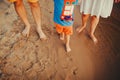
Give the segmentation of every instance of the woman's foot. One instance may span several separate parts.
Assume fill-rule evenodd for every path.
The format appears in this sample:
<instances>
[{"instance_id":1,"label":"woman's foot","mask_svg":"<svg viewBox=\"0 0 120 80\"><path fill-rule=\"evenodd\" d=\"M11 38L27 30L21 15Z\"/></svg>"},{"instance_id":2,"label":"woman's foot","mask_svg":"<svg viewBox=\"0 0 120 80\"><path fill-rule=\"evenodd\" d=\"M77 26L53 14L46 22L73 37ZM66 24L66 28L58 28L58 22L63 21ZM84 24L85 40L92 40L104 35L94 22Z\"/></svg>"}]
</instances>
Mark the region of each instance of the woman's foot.
<instances>
[{"instance_id":1,"label":"woman's foot","mask_svg":"<svg viewBox=\"0 0 120 80\"><path fill-rule=\"evenodd\" d=\"M91 38L94 43L97 44L98 42L97 37L96 39L95 35L90 35Z\"/></svg>"},{"instance_id":2,"label":"woman's foot","mask_svg":"<svg viewBox=\"0 0 120 80\"><path fill-rule=\"evenodd\" d=\"M60 36L60 40L64 40L65 35L63 34L65 33L61 33Z\"/></svg>"},{"instance_id":3,"label":"woman's foot","mask_svg":"<svg viewBox=\"0 0 120 80\"><path fill-rule=\"evenodd\" d=\"M24 36L29 37L30 30L30 26L26 26L22 33L23 35Z\"/></svg>"},{"instance_id":4,"label":"woman's foot","mask_svg":"<svg viewBox=\"0 0 120 80\"><path fill-rule=\"evenodd\" d=\"M66 51L68 52L72 51L71 50L70 46L66 44Z\"/></svg>"},{"instance_id":5,"label":"woman's foot","mask_svg":"<svg viewBox=\"0 0 120 80\"><path fill-rule=\"evenodd\" d=\"M86 28L84 27L79 27L75 30L79 33L80 33Z\"/></svg>"}]
</instances>

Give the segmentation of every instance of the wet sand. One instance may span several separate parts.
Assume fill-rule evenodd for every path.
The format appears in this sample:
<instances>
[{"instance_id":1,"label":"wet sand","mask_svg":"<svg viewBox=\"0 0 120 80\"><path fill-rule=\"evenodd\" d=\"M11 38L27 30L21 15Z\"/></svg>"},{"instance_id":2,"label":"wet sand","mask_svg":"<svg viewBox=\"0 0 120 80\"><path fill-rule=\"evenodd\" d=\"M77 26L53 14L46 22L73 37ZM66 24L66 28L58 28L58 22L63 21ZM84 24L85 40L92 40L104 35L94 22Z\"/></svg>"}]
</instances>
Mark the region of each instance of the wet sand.
<instances>
[{"instance_id":1,"label":"wet sand","mask_svg":"<svg viewBox=\"0 0 120 80\"><path fill-rule=\"evenodd\" d=\"M99 41L98 45L94 45L92 41L88 36L87 32L90 28L88 26L87 30L79 34L75 31L75 28L79 26L81 23L81 16L79 12L79 7L78 5L75 9L75 13L74 34L71 38L71 46L72 50L70 53L66 53L64 47L64 42L60 41L58 36L55 30L52 18L53 18L53 4L52 0L41 0L41 4L42 18L42 27L44 32L45 32L49 39L46 41L42 41L39 39L35 29L35 24L29 8L28 4L26 4L26 7L28 11L28 17L31 24L31 28L30 37L28 38L23 37L21 33L24 28L24 25L17 15L14 10L13 5L11 5L9 9L5 11L5 13L0 14L0 80L119 80L120 78L120 41L120 16L119 11L120 13L120 8L119 3L115 5L111 16L107 19L103 19L101 18L97 28L96 31L96 35Z\"/></svg>"}]
</instances>

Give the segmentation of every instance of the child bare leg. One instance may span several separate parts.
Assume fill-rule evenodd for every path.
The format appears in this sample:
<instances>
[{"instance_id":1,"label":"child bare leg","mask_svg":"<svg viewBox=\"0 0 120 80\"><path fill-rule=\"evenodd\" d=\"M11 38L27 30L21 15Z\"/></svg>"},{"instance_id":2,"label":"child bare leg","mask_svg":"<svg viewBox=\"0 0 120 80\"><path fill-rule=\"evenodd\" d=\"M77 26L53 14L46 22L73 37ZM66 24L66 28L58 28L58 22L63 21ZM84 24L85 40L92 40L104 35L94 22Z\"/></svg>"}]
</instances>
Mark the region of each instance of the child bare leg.
<instances>
[{"instance_id":1,"label":"child bare leg","mask_svg":"<svg viewBox=\"0 0 120 80\"><path fill-rule=\"evenodd\" d=\"M60 40L64 40L65 34L62 32L60 35Z\"/></svg>"},{"instance_id":2,"label":"child bare leg","mask_svg":"<svg viewBox=\"0 0 120 80\"><path fill-rule=\"evenodd\" d=\"M90 36L94 43L96 44L98 41L94 34L96 28L99 21L99 18L95 17L97 16L93 16L92 15L91 20L90 32Z\"/></svg>"},{"instance_id":3,"label":"child bare leg","mask_svg":"<svg viewBox=\"0 0 120 80\"><path fill-rule=\"evenodd\" d=\"M17 13L23 21L25 24L25 28L22 33L23 35L28 37L29 36L30 28L30 24L27 18L26 12L24 6L23 1L21 0L16 0L14 3L15 9Z\"/></svg>"},{"instance_id":4,"label":"child bare leg","mask_svg":"<svg viewBox=\"0 0 120 80\"><path fill-rule=\"evenodd\" d=\"M65 42L66 51L69 52L71 51L70 44L70 35L66 35L66 44Z\"/></svg>"},{"instance_id":5,"label":"child bare leg","mask_svg":"<svg viewBox=\"0 0 120 80\"><path fill-rule=\"evenodd\" d=\"M78 27L76 31L79 33L83 31L86 27L88 19L90 15L91 14L82 14L82 26Z\"/></svg>"}]
</instances>

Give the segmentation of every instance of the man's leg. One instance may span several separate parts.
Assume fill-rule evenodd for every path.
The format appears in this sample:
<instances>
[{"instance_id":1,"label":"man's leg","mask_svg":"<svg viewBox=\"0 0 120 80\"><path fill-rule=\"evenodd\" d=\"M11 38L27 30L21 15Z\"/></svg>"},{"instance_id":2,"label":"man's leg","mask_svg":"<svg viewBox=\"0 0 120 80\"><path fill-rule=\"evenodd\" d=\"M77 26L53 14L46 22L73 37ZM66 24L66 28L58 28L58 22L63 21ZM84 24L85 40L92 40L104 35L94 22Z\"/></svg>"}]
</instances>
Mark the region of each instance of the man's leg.
<instances>
[{"instance_id":1,"label":"man's leg","mask_svg":"<svg viewBox=\"0 0 120 80\"><path fill-rule=\"evenodd\" d=\"M23 1L21 0L16 0L14 3L15 9L17 13L23 21L25 24L25 28L22 33L23 33L23 35L28 37L29 36L30 28L30 24L27 18L26 12L24 6Z\"/></svg>"},{"instance_id":2,"label":"man's leg","mask_svg":"<svg viewBox=\"0 0 120 80\"><path fill-rule=\"evenodd\" d=\"M87 24L88 19L90 15L91 14L82 14L82 26L78 27L77 30L78 33L82 32L85 28Z\"/></svg>"},{"instance_id":3,"label":"man's leg","mask_svg":"<svg viewBox=\"0 0 120 80\"><path fill-rule=\"evenodd\" d=\"M48 38L46 36L43 32L41 26L41 15L40 8L38 0L37 2L30 2L31 10L35 21L37 25L37 31L41 39L45 39L44 40Z\"/></svg>"},{"instance_id":4,"label":"man's leg","mask_svg":"<svg viewBox=\"0 0 120 80\"><path fill-rule=\"evenodd\" d=\"M91 19L90 32L90 36L94 43L97 43L98 41L94 34L96 28L98 23L99 23L99 18L98 18L95 16L90 17L93 19Z\"/></svg>"}]
</instances>

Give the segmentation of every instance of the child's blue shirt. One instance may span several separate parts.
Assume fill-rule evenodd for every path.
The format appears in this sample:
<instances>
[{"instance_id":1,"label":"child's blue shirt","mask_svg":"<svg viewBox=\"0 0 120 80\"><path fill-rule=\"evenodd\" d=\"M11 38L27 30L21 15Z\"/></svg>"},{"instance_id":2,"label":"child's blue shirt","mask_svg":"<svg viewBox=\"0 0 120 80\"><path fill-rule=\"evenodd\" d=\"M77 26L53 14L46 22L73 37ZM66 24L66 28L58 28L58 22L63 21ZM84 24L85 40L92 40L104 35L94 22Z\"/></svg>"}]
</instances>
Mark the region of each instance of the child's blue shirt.
<instances>
[{"instance_id":1,"label":"child's blue shirt","mask_svg":"<svg viewBox=\"0 0 120 80\"><path fill-rule=\"evenodd\" d=\"M73 20L67 21L63 20L62 21L60 17L61 17L62 12L64 5L64 0L54 0L54 22L63 26L72 26L73 24ZM75 4L77 4L78 0L76 0Z\"/></svg>"}]
</instances>

